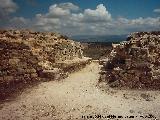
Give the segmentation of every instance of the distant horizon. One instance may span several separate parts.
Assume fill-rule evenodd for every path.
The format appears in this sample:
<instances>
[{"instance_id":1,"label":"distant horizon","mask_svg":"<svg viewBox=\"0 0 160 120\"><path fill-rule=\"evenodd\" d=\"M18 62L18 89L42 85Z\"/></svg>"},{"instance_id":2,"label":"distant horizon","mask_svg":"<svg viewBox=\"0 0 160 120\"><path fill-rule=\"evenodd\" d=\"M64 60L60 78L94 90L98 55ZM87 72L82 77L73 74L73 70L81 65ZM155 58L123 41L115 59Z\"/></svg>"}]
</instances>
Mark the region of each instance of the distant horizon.
<instances>
[{"instance_id":1,"label":"distant horizon","mask_svg":"<svg viewBox=\"0 0 160 120\"><path fill-rule=\"evenodd\" d=\"M135 31L124 34L104 34L102 35L98 34L90 35L86 34L80 35L71 35L67 37L81 36L117 36L130 35L131 33L142 32L151 32L160 31L160 30L154 30L146 31L148 30L144 30L142 31ZM0 28L0 30L21 30L19 31L27 30L35 32L45 32L43 33L47 32L56 33L63 35L67 35L60 32L54 31L48 31L36 30L29 28Z\"/></svg>"},{"instance_id":2,"label":"distant horizon","mask_svg":"<svg viewBox=\"0 0 160 120\"><path fill-rule=\"evenodd\" d=\"M126 41L127 37L131 34L137 32L160 32L160 31L156 30L158 31L137 31L126 34L116 35L112 34L114 35L86 35L88 34L84 35L81 35L67 36L66 35L59 32L51 31L43 31L28 29L24 29L26 28L22 29L9 28L7 29L0 29L1 30L21 30L19 31L23 30L21 31L26 30L36 32L45 32L43 33L47 32L56 33L61 35L64 36L68 37L68 38L78 42L92 42L90 43L94 42L92 43L97 42L105 43L109 42L108 43L112 42L116 42L117 44L117 42Z\"/></svg>"},{"instance_id":3,"label":"distant horizon","mask_svg":"<svg viewBox=\"0 0 160 120\"><path fill-rule=\"evenodd\" d=\"M76 36L68 37L76 41L83 42L116 42L125 41L128 35L129 34L126 34L122 35L84 35L80 36L82 35L78 36Z\"/></svg>"}]
</instances>

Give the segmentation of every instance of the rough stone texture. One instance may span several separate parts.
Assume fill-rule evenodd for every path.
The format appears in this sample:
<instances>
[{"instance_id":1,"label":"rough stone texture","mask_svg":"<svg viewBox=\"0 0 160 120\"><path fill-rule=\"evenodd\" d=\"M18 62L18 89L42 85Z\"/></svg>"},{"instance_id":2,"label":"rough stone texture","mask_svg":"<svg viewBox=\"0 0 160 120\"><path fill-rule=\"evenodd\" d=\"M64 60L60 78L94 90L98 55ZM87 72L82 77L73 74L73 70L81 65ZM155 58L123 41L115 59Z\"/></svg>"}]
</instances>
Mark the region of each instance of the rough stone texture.
<instances>
[{"instance_id":1,"label":"rough stone texture","mask_svg":"<svg viewBox=\"0 0 160 120\"><path fill-rule=\"evenodd\" d=\"M118 87L133 88L144 89L142 88L155 89L159 89L160 87L160 32L135 32L137 33L132 33L129 37L128 35L127 41L122 42L119 44L113 44L112 47L113 47L111 52L106 62L104 62L102 70L101 75L100 81L107 81L111 87Z\"/></svg>"},{"instance_id":2,"label":"rough stone texture","mask_svg":"<svg viewBox=\"0 0 160 120\"><path fill-rule=\"evenodd\" d=\"M74 60L76 59L80 59L80 60L84 58L82 50L83 48L79 42L75 42L72 40L70 40L65 36L60 35L60 34L48 32L44 33L40 32L35 32L27 30L0 30L0 84L0 88L2 92L6 87L11 87L18 83L27 83L33 81L39 81L41 78L58 79L62 77L67 76L66 68L65 69L61 67L61 63L63 65L66 60L70 60L71 61L70 65L75 65ZM89 61L89 59L85 59L85 63L86 65ZM83 62L79 61L76 65L78 64L80 64L78 65L84 64ZM70 70L68 69L68 71L72 71ZM67 67L68 63L66 66Z\"/></svg>"}]
</instances>

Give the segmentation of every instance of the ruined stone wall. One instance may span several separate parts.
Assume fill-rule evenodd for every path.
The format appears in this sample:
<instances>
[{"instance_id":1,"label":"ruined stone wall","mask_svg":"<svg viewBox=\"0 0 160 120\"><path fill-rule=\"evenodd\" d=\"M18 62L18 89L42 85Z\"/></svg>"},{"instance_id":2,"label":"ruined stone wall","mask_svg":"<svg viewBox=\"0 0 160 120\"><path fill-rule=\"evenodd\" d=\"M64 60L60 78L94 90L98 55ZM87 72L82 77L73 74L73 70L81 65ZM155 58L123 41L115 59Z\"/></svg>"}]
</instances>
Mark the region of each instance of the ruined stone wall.
<instances>
[{"instance_id":1,"label":"ruined stone wall","mask_svg":"<svg viewBox=\"0 0 160 120\"><path fill-rule=\"evenodd\" d=\"M67 60L74 61L74 59L82 59L83 57L82 47L80 43L68 39L68 38L56 33L46 32L47 33L28 31L30 30L1 30L0 33L0 87L2 92L2 87L16 84L20 82L27 83L27 82L36 81L40 80L40 78L50 77L52 79L56 79L58 75L59 76L63 74L65 74L63 70L63 68L60 68L60 64L65 61Z\"/></svg>"},{"instance_id":2,"label":"ruined stone wall","mask_svg":"<svg viewBox=\"0 0 160 120\"><path fill-rule=\"evenodd\" d=\"M1 84L5 84L6 83L10 84L10 82L13 82L18 83L19 81L26 82L27 80L31 80L37 78L38 75L37 74L36 70L38 70L39 69L37 57L33 55L29 47L24 44L20 43L14 43L16 42L11 43L4 40L0 40L0 56L1 54L0 61L0 80Z\"/></svg>"},{"instance_id":3,"label":"ruined stone wall","mask_svg":"<svg viewBox=\"0 0 160 120\"><path fill-rule=\"evenodd\" d=\"M109 56L108 61L104 62L103 70L101 74L101 81L107 81L111 87L119 87L136 88L140 89L142 88L155 89L159 89L160 87L160 32L138 32L136 33L132 33L129 37L128 35L127 41L122 42L119 44L113 44L113 48L112 51Z\"/></svg>"}]
</instances>

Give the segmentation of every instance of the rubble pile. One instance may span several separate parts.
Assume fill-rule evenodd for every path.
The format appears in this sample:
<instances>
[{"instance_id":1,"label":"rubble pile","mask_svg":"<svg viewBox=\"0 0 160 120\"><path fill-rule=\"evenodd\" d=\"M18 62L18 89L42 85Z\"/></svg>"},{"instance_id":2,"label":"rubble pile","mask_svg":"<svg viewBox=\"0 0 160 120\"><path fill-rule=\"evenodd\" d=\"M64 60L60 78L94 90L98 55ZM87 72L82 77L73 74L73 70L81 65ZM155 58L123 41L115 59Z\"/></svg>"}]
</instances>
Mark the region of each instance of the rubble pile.
<instances>
[{"instance_id":1,"label":"rubble pile","mask_svg":"<svg viewBox=\"0 0 160 120\"><path fill-rule=\"evenodd\" d=\"M103 67L102 69L100 81L104 81L108 83L111 87L132 88L141 89L147 88L148 89L159 89L160 87L160 32L156 31L158 32L140 32L132 33L129 37L128 35L127 41L122 42L119 44L113 44L112 46L112 50L106 62L103 63Z\"/></svg>"},{"instance_id":2,"label":"rubble pile","mask_svg":"<svg viewBox=\"0 0 160 120\"><path fill-rule=\"evenodd\" d=\"M70 40L65 36L63 36L57 33L45 32L47 33L41 32L35 32L27 30L0 30L0 56L1 54L0 61L0 88L7 86L12 86L20 82L26 83L39 80L41 78L58 79L67 75L67 72L63 69L71 66L74 67L79 67L85 63L86 65L89 61L89 59L84 59L82 50L83 48L80 43ZM70 64L66 64L64 68L62 66L65 62L66 61L70 61ZM80 60L75 62L75 58L76 59ZM69 68L68 71L70 71ZM82 60L83 62L80 61ZM74 65L76 64L77 66Z\"/></svg>"}]
</instances>

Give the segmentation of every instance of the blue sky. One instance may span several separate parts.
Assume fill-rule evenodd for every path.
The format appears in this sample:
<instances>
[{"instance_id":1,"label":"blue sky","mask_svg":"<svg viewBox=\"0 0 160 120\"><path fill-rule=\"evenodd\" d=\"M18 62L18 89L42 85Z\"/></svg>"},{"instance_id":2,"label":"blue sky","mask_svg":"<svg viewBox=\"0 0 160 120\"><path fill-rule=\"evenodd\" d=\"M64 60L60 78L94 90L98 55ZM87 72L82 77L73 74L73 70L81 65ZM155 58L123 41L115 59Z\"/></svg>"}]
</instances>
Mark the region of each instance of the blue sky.
<instances>
[{"instance_id":1,"label":"blue sky","mask_svg":"<svg viewBox=\"0 0 160 120\"><path fill-rule=\"evenodd\" d=\"M18 4L19 8L19 9L16 14L18 16L30 17L34 17L35 14L41 13L45 13L47 12L50 5L54 4L70 2L78 6L82 9L90 8L91 9L95 9L98 4L104 4L108 10L109 11L111 12L113 17L121 16L132 19L134 18L141 17L155 17L159 15L153 12L153 10L157 8L160 8L160 0L13 0Z\"/></svg>"},{"instance_id":2,"label":"blue sky","mask_svg":"<svg viewBox=\"0 0 160 120\"><path fill-rule=\"evenodd\" d=\"M88 34L90 35L95 34L99 35L116 34L124 34L137 31L146 31L159 30L160 25L160 0L0 0L0 28L20 28L22 29L27 28L32 29L38 31L52 31L59 32L64 34L73 35L84 35Z\"/></svg>"}]
</instances>

